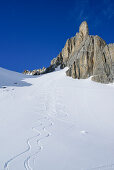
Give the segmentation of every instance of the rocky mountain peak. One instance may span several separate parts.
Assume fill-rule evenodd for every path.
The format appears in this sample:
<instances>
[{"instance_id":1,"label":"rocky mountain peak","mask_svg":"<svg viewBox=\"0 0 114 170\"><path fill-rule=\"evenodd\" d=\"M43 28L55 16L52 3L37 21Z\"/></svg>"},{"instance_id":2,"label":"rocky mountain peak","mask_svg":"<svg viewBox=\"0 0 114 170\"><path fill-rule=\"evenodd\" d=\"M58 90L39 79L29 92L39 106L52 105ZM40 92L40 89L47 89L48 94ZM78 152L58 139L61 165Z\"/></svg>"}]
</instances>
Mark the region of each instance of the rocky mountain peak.
<instances>
[{"instance_id":1,"label":"rocky mountain peak","mask_svg":"<svg viewBox=\"0 0 114 170\"><path fill-rule=\"evenodd\" d=\"M60 68L64 68L65 66L69 67L68 72L67 70L66 75L76 79L76 78L81 79L85 79L91 76L91 79L94 81L104 83L108 83L113 82L114 76L114 44L111 44L107 45L105 41L101 38L98 36L89 35L89 31L87 22L83 21L80 26L79 28L79 32L77 32L75 36L67 40L65 45L61 52L52 60L50 66L39 73L41 74L48 73L54 71L56 67L60 65ZM38 73L40 72L36 72L35 71L35 75Z\"/></svg>"},{"instance_id":2,"label":"rocky mountain peak","mask_svg":"<svg viewBox=\"0 0 114 170\"><path fill-rule=\"evenodd\" d=\"M80 33L83 37L87 37L89 35L89 31L87 22L85 21L83 21L80 26L79 29L79 35Z\"/></svg>"}]
</instances>

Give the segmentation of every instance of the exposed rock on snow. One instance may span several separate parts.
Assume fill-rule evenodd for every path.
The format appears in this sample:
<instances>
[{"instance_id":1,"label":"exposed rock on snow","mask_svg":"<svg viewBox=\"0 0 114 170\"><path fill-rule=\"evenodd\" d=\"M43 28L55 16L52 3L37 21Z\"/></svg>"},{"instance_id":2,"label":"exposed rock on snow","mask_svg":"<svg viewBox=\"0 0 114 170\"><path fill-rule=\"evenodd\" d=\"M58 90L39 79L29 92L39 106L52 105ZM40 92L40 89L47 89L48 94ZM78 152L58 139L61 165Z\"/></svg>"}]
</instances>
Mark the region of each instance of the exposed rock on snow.
<instances>
[{"instance_id":1,"label":"exposed rock on snow","mask_svg":"<svg viewBox=\"0 0 114 170\"><path fill-rule=\"evenodd\" d=\"M88 134L88 132L84 130L82 130L81 133L85 135L86 134Z\"/></svg>"},{"instance_id":2,"label":"exposed rock on snow","mask_svg":"<svg viewBox=\"0 0 114 170\"><path fill-rule=\"evenodd\" d=\"M28 76L10 71L0 68L0 170L67 170L114 170L114 103L113 105L114 97L114 84L109 85L105 85L98 83L94 83L88 79L89 80L74 80L65 76L65 73L68 68L61 70L57 67L55 72L38 77Z\"/></svg>"},{"instance_id":3,"label":"exposed rock on snow","mask_svg":"<svg viewBox=\"0 0 114 170\"><path fill-rule=\"evenodd\" d=\"M69 39L67 41L59 56L61 56L61 62L58 63L64 66L62 67L66 66L70 67L69 68L66 73L67 76L71 76L73 78L84 79L89 77L92 76L92 80L97 82L106 83L113 82L114 74L114 44L111 44L107 45L105 41L103 39L96 35L96 36L89 35L89 31L87 22L85 21L80 25L79 32L80 33L76 33L76 36ZM54 58L55 64L54 62L55 67L57 65L58 55L57 58ZM53 66L53 59L51 63Z\"/></svg>"},{"instance_id":4,"label":"exposed rock on snow","mask_svg":"<svg viewBox=\"0 0 114 170\"><path fill-rule=\"evenodd\" d=\"M75 79L77 78L80 79L85 79L91 76L93 81L104 83L108 83L113 82L114 76L114 44L111 44L107 45L105 41L101 38L98 36L89 35L89 31L87 22L85 21L83 22L82 22L79 28L79 33L78 33L73 37L67 40L65 45L64 47L57 57L52 60L50 65L48 68L40 70L33 70L32 72L26 71L23 73L28 74L37 75L51 72L55 70L58 66L59 64L61 69L68 65L69 69L68 71L67 69L66 75L71 77Z\"/></svg>"},{"instance_id":5,"label":"exposed rock on snow","mask_svg":"<svg viewBox=\"0 0 114 170\"><path fill-rule=\"evenodd\" d=\"M81 25L79 29L79 33L76 34L75 41L74 52L70 54L70 56L67 61L67 64L69 68L70 69L66 72L67 76L71 76L72 78L76 78L80 79L81 78L83 79L92 76L92 80L103 83L108 83L113 81L112 61L112 60L114 53L114 46L112 45L107 45L105 41L101 38L98 36L92 36L87 33L89 33L88 29L87 22L84 21ZM110 48L111 50L111 55L110 52Z\"/></svg>"},{"instance_id":6,"label":"exposed rock on snow","mask_svg":"<svg viewBox=\"0 0 114 170\"><path fill-rule=\"evenodd\" d=\"M45 73L46 68L44 67L41 69L36 69L32 71L26 70L23 72L24 74L31 75L39 75Z\"/></svg>"}]
</instances>

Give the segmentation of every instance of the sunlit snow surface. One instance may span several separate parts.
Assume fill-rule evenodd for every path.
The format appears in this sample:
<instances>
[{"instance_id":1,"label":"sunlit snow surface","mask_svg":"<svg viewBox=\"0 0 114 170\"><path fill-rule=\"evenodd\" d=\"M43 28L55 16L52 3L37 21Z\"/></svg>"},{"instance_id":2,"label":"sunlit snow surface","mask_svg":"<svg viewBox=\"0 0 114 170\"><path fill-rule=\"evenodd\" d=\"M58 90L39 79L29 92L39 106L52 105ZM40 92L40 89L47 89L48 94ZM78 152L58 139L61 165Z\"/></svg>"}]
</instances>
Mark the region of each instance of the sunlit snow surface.
<instances>
[{"instance_id":1,"label":"sunlit snow surface","mask_svg":"<svg viewBox=\"0 0 114 170\"><path fill-rule=\"evenodd\" d=\"M93 82L89 79L83 80L75 80L65 75L66 68L63 70L58 70L52 73L34 77L30 76L27 76L0 68L0 170L91 170L95 169L102 170L114 170L114 84L106 85Z\"/></svg>"}]
</instances>

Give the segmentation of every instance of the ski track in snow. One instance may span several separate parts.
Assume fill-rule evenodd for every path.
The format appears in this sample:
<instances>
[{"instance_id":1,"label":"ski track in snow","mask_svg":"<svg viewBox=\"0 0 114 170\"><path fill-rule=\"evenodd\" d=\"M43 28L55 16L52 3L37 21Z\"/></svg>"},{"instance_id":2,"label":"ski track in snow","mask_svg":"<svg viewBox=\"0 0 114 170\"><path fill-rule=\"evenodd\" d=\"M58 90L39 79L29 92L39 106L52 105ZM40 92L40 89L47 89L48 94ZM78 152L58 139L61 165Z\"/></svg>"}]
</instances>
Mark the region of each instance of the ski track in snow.
<instances>
[{"instance_id":1,"label":"ski track in snow","mask_svg":"<svg viewBox=\"0 0 114 170\"><path fill-rule=\"evenodd\" d=\"M45 134L46 131L46 134L42 137L41 138L36 140L37 142L38 147L39 145L39 150L26 158L26 160L24 162L24 166L26 170L33 170L33 168L31 167L29 162L32 157L37 156L39 152L44 148L42 147L44 146L40 145L41 140L43 140L43 139L48 137L51 136L51 133L46 130L47 127L48 127L53 125L52 121L48 126L46 127L47 126L42 127L42 129ZM38 132L38 130L37 129L38 127L33 127L32 129ZM47 119L45 120L50 121L50 119L46 117L43 119ZM39 132L40 133L39 137L44 133ZM40 125L42 126L42 124Z\"/></svg>"},{"instance_id":2,"label":"ski track in snow","mask_svg":"<svg viewBox=\"0 0 114 170\"><path fill-rule=\"evenodd\" d=\"M57 86L55 85L53 89L53 91L55 91L56 95L56 99L55 96L53 96L54 93L53 93L51 88L50 90L52 93L53 94L49 96L47 94L47 98L51 98L52 103L50 111L50 113L56 113L53 115L54 114L48 115L51 117L56 119L57 120L62 121L66 123L69 123L68 118L69 118L69 114L66 108L65 109L65 105L60 101L63 94L59 94L62 93L61 90L56 88ZM108 164L104 165L88 169L82 169L85 170L114 170L114 163L106 163ZM80 130L81 133L85 135L86 134L88 134L88 131L82 130ZM58 111L57 110L58 107L62 108L58 110L62 110L61 114L59 115ZM67 121L66 119L67 117ZM75 121L74 123L76 123Z\"/></svg>"},{"instance_id":3,"label":"ski track in snow","mask_svg":"<svg viewBox=\"0 0 114 170\"><path fill-rule=\"evenodd\" d=\"M114 170L114 163L110 164L112 163L108 164L107 162L107 165L104 165L93 168L89 169L85 169L88 170Z\"/></svg>"},{"instance_id":4,"label":"ski track in snow","mask_svg":"<svg viewBox=\"0 0 114 170\"><path fill-rule=\"evenodd\" d=\"M4 166L4 170L8 170L9 168L9 164L14 160L20 156L24 154L30 150L31 148L31 146L29 142L30 140L38 136L40 135L38 135L36 136L31 137L33 138L28 138L26 144L27 142L28 148L26 150L13 157L6 162Z\"/></svg>"},{"instance_id":5,"label":"ski track in snow","mask_svg":"<svg viewBox=\"0 0 114 170\"><path fill-rule=\"evenodd\" d=\"M53 123L51 122L50 123L48 126L43 126L41 122L40 125L32 128L34 130L38 133L38 134L32 137L27 139L27 143L26 141L28 147L27 148L26 150L18 154L7 161L4 166L4 170L8 170L10 169L9 165L10 167L10 163L19 157L26 153L30 151L32 147L32 144L30 144L30 140L31 141L34 139L36 139L37 144L39 148L40 149L31 155L31 153L26 159L24 162L24 166L26 170L33 170L29 163L30 159L34 156L38 155L38 154L43 148L44 147L40 145L41 140L43 140L43 139L48 137L51 136L51 133L46 130L47 127L48 129L48 127L53 125ZM47 120L47 122L52 121L48 118L46 117L43 118L38 120L41 120L39 121L43 120ZM36 129L38 128L41 127L41 130ZM41 136L43 137L40 138L40 136ZM45 135L42 134L44 133ZM46 135L45 133L46 131ZM41 131L43 132L40 132ZM39 140L38 138L39 137Z\"/></svg>"},{"instance_id":6,"label":"ski track in snow","mask_svg":"<svg viewBox=\"0 0 114 170\"><path fill-rule=\"evenodd\" d=\"M38 148L39 146L39 149L36 148L36 152L32 154L29 154L27 158L24 161L24 168L27 170L33 170L33 167L31 167L30 162L30 160L34 157L37 157L39 153L43 148L44 147L40 144L42 140L49 137L50 135L51 137L51 133L46 129L49 127L53 125L53 123L49 117L49 116L50 115L46 114L47 108L46 103L48 99L47 97L47 93L45 93L43 92L41 96L42 96L44 97L40 100L44 100L44 105L42 106L44 106L42 110L43 111L45 112L46 116L37 120L40 121L40 125L33 127L32 126L32 130L36 131L38 134L27 139L27 143L26 141L28 147L27 148L26 150L12 157L12 158L5 162L4 166L4 170L10 170L10 163L11 163L17 159L21 156L22 156L26 153L30 151L31 151L32 147L32 142L31 144L32 140L34 140L35 138L37 145ZM42 121L45 120L50 124L48 126L44 125L43 125ZM42 130L37 130L40 128ZM33 159L35 162L35 158ZM42 90L45 91L45 89Z\"/></svg>"},{"instance_id":7,"label":"ski track in snow","mask_svg":"<svg viewBox=\"0 0 114 170\"><path fill-rule=\"evenodd\" d=\"M66 123L70 123L69 119L68 121L69 116L69 112L61 100L62 96L63 96L62 91L58 88L56 86L56 82L54 86L53 84L53 89L51 88L51 84L54 82L50 80L48 83L48 87L47 89L47 85L42 87L43 88L43 92L41 94L41 106L43 103L43 108L41 108L44 113L45 113L44 117L41 118L36 121L40 122L38 126L33 126L32 129L34 131L38 134L27 139L26 143L27 145L27 149L9 159L9 160L5 162L4 166L4 170L11 170L10 167L10 163L16 164L14 163L15 159L17 159L25 154L29 153L25 160L23 160L23 165L26 170L34 170L34 167L31 166L30 162L32 159L35 163L35 160L39 155L43 148L42 144L42 140L51 136L52 135L48 130L48 128L54 125L53 121L52 120L54 119L60 121L62 121ZM106 163L108 164L96 167L95 167L88 169L82 169L85 170L107 170L114 169L114 163ZM32 144L33 140L34 141L38 144L37 145L36 151L32 153L31 151L34 143ZM80 130L80 133L84 134L88 134L88 131L82 130ZM55 91L56 95L56 99L53 95ZM38 110L36 110L37 113L41 112ZM33 162L33 165L35 164ZM51 103L50 105L48 104ZM76 123L75 121L74 124ZM58 111L59 109L59 113Z\"/></svg>"}]
</instances>

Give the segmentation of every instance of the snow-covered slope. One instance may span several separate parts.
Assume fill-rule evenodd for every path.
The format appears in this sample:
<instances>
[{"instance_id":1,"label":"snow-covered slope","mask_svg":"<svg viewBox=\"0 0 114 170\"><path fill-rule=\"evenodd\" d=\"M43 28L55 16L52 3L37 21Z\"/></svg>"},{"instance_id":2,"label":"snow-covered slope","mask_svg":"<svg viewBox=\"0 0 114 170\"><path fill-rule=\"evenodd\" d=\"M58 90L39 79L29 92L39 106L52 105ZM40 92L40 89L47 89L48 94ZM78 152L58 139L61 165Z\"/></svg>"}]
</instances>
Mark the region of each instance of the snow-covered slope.
<instances>
[{"instance_id":1,"label":"snow-covered slope","mask_svg":"<svg viewBox=\"0 0 114 170\"><path fill-rule=\"evenodd\" d=\"M27 75L26 75L19 73L7 70L0 67L0 88L4 86L17 86L17 83L19 87L23 86L27 86L31 85L31 84L24 81L25 78L27 78Z\"/></svg>"},{"instance_id":2,"label":"snow-covered slope","mask_svg":"<svg viewBox=\"0 0 114 170\"><path fill-rule=\"evenodd\" d=\"M90 170L94 169L103 170L107 170L114 169L114 85L105 85L96 83L89 80L75 80L66 76L65 73L66 67L65 69L37 77L28 77L18 73L13 72L0 68L0 170Z\"/></svg>"}]
</instances>

